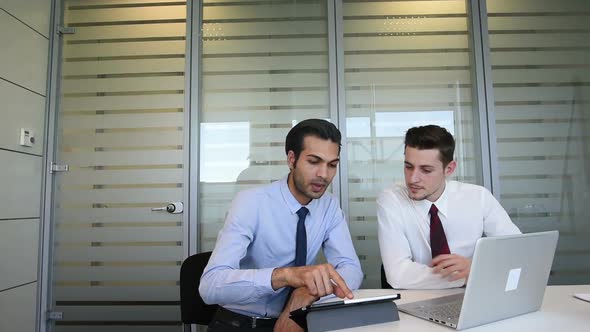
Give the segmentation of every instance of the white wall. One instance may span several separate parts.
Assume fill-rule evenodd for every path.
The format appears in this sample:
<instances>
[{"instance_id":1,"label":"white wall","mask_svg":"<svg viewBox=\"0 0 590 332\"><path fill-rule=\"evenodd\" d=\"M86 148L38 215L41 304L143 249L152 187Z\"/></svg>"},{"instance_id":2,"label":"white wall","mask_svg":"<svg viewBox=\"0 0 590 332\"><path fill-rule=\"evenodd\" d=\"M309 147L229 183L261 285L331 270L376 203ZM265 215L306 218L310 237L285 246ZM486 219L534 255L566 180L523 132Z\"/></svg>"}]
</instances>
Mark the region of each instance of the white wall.
<instances>
[{"instance_id":1,"label":"white wall","mask_svg":"<svg viewBox=\"0 0 590 332\"><path fill-rule=\"evenodd\" d=\"M0 331L34 331L36 314L38 258L43 155L47 68L48 66L50 8L51 0L0 0L0 45L3 45L0 54L0 133ZM32 147L19 146L20 127L35 131L36 141Z\"/></svg>"}]
</instances>

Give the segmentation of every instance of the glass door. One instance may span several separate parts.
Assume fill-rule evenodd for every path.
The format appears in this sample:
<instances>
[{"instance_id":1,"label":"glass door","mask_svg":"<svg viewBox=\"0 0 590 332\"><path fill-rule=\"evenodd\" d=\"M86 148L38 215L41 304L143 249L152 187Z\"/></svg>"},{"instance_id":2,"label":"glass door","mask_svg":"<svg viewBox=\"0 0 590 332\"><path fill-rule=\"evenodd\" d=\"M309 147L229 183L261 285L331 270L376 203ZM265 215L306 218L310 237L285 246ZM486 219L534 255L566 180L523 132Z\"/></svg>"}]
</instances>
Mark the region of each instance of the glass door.
<instances>
[{"instance_id":1,"label":"glass door","mask_svg":"<svg viewBox=\"0 0 590 332\"><path fill-rule=\"evenodd\" d=\"M57 110L55 160L70 167L68 171L54 173L53 206L53 239L51 275L51 310L63 314L51 327L55 331L179 331L180 325L178 275L184 252L184 224L186 219L179 204L173 214L159 209L171 202L181 202L185 196L188 155L185 98L185 69L186 3L182 1L66 0L63 4L64 27L69 28L62 36L61 63L58 82L60 103Z\"/></svg>"}]
</instances>

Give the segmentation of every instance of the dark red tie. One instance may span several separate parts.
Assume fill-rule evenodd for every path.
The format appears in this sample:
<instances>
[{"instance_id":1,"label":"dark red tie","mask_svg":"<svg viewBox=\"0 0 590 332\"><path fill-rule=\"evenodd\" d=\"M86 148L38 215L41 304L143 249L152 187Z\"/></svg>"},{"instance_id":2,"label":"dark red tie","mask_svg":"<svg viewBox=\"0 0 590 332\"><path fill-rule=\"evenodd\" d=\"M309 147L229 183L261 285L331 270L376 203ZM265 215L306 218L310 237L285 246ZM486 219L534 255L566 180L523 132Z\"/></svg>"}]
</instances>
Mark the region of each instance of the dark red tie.
<instances>
[{"instance_id":1,"label":"dark red tie","mask_svg":"<svg viewBox=\"0 0 590 332\"><path fill-rule=\"evenodd\" d=\"M448 245L443 226L438 215L438 208L433 204L429 210L430 216L430 239L432 259L441 254L450 254L449 246Z\"/></svg>"}]
</instances>

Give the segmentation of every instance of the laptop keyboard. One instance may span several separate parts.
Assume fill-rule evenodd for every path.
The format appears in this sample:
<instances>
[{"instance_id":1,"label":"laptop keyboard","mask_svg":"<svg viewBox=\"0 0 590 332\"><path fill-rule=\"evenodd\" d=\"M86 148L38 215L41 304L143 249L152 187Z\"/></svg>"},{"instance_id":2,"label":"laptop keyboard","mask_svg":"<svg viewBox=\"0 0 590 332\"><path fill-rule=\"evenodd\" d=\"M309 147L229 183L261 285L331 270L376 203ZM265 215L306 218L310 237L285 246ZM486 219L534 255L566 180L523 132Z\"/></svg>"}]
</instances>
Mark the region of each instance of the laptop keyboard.
<instances>
[{"instance_id":1,"label":"laptop keyboard","mask_svg":"<svg viewBox=\"0 0 590 332\"><path fill-rule=\"evenodd\" d=\"M458 320L462 305L462 298L452 302L442 304L432 305L427 305L416 307L415 310L420 313L426 316L436 317L448 321L456 321Z\"/></svg>"}]
</instances>

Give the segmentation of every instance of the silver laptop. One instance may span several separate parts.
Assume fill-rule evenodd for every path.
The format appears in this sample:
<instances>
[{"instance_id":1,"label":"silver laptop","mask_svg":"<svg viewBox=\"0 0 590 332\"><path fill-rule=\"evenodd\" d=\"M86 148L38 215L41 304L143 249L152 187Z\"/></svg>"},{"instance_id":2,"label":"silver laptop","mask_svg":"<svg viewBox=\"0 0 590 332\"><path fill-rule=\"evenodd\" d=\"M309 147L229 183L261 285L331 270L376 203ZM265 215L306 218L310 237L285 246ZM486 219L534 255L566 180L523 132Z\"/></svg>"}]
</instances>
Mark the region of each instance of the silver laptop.
<instances>
[{"instance_id":1,"label":"silver laptop","mask_svg":"<svg viewBox=\"0 0 590 332\"><path fill-rule=\"evenodd\" d=\"M531 312L537 311L541 306L558 239L558 231L551 231L528 234L482 238L477 241L472 263L469 279L465 292L443 297L400 305L397 307L400 311L437 323L452 327L460 330Z\"/></svg>"}]
</instances>

